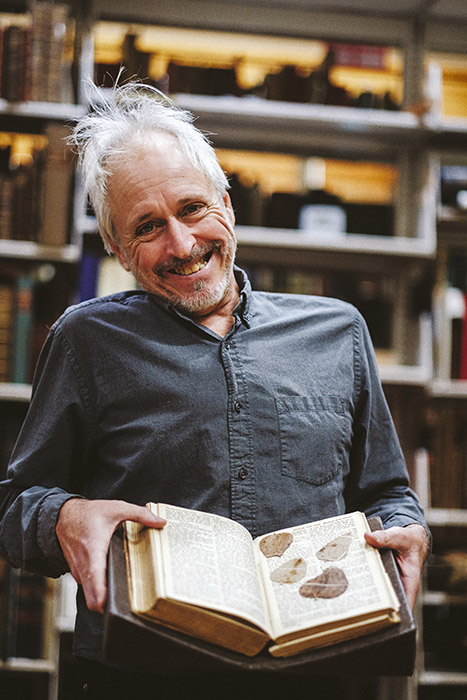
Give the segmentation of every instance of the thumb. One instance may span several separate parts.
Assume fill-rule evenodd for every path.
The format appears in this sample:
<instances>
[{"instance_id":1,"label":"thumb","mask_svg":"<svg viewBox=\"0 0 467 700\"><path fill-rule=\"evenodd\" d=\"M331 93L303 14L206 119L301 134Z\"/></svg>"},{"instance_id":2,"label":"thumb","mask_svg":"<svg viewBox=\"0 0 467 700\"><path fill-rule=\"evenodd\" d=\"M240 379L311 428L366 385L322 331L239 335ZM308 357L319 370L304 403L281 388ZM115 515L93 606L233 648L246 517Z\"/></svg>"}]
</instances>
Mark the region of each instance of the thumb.
<instances>
[{"instance_id":1,"label":"thumb","mask_svg":"<svg viewBox=\"0 0 467 700\"><path fill-rule=\"evenodd\" d=\"M122 512L121 522L124 520L128 520L139 523L144 526L152 528L161 529L165 526L166 520L156 515L146 506L139 506L131 504L125 504L129 507L126 508L124 513Z\"/></svg>"},{"instance_id":2,"label":"thumb","mask_svg":"<svg viewBox=\"0 0 467 700\"><path fill-rule=\"evenodd\" d=\"M380 548L386 548L390 546L389 541L391 537L387 535L386 530L377 530L370 533L365 533L364 537L367 543L375 547Z\"/></svg>"}]
</instances>

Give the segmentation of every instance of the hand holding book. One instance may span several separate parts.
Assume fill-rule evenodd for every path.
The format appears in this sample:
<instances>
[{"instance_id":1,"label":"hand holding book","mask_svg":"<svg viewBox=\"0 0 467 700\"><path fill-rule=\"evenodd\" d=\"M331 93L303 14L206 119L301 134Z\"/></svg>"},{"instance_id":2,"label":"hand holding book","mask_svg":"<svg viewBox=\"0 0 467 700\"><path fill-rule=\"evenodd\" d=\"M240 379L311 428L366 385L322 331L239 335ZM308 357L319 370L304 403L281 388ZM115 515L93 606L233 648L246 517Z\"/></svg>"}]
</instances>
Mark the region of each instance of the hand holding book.
<instances>
[{"instance_id":1,"label":"hand holding book","mask_svg":"<svg viewBox=\"0 0 467 700\"><path fill-rule=\"evenodd\" d=\"M277 656L293 655L310 648L331 644L356 637L398 622L399 602L382 565L379 553L365 542L364 534L370 530L363 513L353 513L268 534L254 540L241 525L223 517L162 504L148 504L152 511L168 521L163 530L142 529L137 523L126 522L126 549L131 607L136 614L187 634L248 655L255 655L271 641L270 654Z\"/></svg>"},{"instance_id":2,"label":"hand holding book","mask_svg":"<svg viewBox=\"0 0 467 700\"><path fill-rule=\"evenodd\" d=\"M429 544L428 536L424 527L419 524L413 524L405 527L394 527L365 534L366 541L374 547L392 549L395 553L408 603L412 610L414 607L420 586L422 568L427 556Z\"/></svg>"}]
</instances>

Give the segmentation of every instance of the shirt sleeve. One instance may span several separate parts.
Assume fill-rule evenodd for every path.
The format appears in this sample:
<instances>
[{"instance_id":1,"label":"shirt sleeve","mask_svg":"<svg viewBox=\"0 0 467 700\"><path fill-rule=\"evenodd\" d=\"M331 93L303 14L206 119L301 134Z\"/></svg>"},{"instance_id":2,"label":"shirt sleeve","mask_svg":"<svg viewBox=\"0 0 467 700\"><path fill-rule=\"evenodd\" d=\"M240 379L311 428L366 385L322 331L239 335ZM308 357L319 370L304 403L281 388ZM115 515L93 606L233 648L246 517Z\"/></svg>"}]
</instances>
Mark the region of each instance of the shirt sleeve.
<instances>
[{"instance_id":1,"label":"shirt sleeve","mask_svg":"<svg viewBox=\"0 0 467 700\"><path fill-rule=\"evenodd\" d=\"M348 510L362 510L368 517L377 515L382 518L384 528L394 526L405 526L416 523L422 524L429 533L423 511L416 495L410 487L407 468L387 402L380 381L374 351L367 327L359 314L355 332L355 348L354 365L356 384L355 411L350 473L346 488L346 502Z\"/></svg>"},{"instance_id":2,"label":"shirt sleeve","mask_svg":"<svg viewBox=\"0 0 467 700\"><path fill-rule=\"evenodd\" d=\"M56 536L55 528L61 506L67 499L80 496L79 486L82 482L93 433L92 416L84 379L77 361L65 338L57 327L53 327L43 348L35 374L31 404L10 460L6 479L0 483L0 553L12 566L25 568L55 578L69 569Z\"/></svg>"}]
</instances>

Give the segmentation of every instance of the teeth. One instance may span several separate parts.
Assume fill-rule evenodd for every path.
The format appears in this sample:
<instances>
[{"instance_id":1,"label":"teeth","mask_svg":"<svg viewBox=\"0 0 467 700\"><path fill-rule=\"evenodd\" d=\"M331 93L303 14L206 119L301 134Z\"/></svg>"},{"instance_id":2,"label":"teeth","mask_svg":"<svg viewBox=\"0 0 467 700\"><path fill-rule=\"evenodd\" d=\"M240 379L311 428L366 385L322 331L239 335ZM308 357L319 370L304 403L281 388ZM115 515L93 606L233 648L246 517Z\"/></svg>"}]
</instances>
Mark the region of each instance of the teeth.
<instances>
[{"instance_id":1,"label":"teeth","mask_svg":"<svg viewBox=\"0 0 467 700\"><path fill-rule=\"evenodd\" d=\"M207 262L203 260L200 261L191 265L191 266L176 270L176 274L182 275L184 276L192 274L204 268L207 264Z\"/></svg>"}]
</instances>

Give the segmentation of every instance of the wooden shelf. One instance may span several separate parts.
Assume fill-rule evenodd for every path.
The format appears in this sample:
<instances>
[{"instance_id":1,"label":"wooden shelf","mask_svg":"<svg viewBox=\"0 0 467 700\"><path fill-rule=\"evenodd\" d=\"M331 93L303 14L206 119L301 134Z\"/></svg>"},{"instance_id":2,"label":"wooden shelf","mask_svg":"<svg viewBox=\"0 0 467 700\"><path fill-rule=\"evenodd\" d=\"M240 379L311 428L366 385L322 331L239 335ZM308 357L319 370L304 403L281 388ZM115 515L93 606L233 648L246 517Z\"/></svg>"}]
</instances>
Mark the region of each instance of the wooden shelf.
<instances>
[{"instance_id":1,"label":"wooden shelf","mask_svg":"<svg viewBox=\"0 0 467 700\"><path fill-rule=\"evenodd\" d=\"M379 364L379 372L382 384L391 384L409 386L413 386L426 387L430 379L430 373L429 369L422 366L412 365L401 365Z\"/></svg>"},{"instance_id":2,"label":"wooden shelf","mask_svg":"<svg viewBox=\"0 0 467 700\"><path fill-rule=\"evenodd\" d=\"M423 605L433 606L450 605L460 605L467 606L467 594L459 594L447 593L440 591L424 591L422 599Z\"/></svg>"},{"instance_id":3,"label":"wooden shelf","mask_svg":"<svg viewBox=\"0 0 467 700\"><path fill-rule=\"evenodd\" d=\"M22 259L38 261L49 261L69 263L75 263L79 261L81 253L80 246L72 244L61 246L47 246L31 241L7 240L0 240L0 257Z\"/></svg>"},{"instance_id":4,"label":"wooden shelf","mask_svg":"<svg viewBox=\"0 0 467 700\"><path fill-rule=\"evenodd\" d=\"M311 146L339 151L344 145L356 154L363 149L365 153L369 152L370 142L372 155L386 156L392 160L396 151L404 146L412 146L417 142L424 143L432 131L410 112L363 109L348 107L293 103L267 100L256 97L214 96L178 94L171 97L177 105L196 114L198 127L216 134L216 142L224 144L241 144L245 147L266 148L286 148L293 152L309 150Z\"/></svg>"},{"instance_id":5,"label":"wooden shelf","mask_svg":"<svg viewBox=\"0 0 467 700\"><path fill-rule=\"evenodd\" d=\"M238 246L237 258L240 264L279 265L291 267L318 269L340 269L368 271L370 265L372 272L384 274L389 270L400 269L402 265L413 267L418 267L432 260L434 255L434 248L431 241L421 239L372 235L344 234L339 236L323 235L301 231L285 229L237 226L236 231Z\"/></svg>"},{"instance_id":6,"label":"wooden shelf","mask_svg":"<svg viewBox=\"0 0 467 700\"><path fill-rule=\"evenodd\" d=\"M415 260L423 260L432 259L435 254L435 247L431 241L404 237L354 234L350 233L333 235L322 233L314 233L292 229L267 228L243 226L236 226L237 239L240 246L265 248L270 247L276 249L289 249L298 250L301 254L305 251L329 251L333 253L346 255L350 253L372 256L383 256L387 259L404 258Z\"/></svg>"},{"instance_id":7,"label":"wooden shelf","mask_svg":"<svg viewBox=\"0 0 467 700\"><path fill-rule=\"evenodd\" d=\"M444 380L436 379L431 382L430 381L429 390L430 395L435 398L454 398L467 399L467 380Z\"/></svg>"},{"instance_id":8,"label":"wooden shelf","mask_svg":"<svg viewBox=\"0 0 467 700\"><path fill-rule=\"evenodd\" d=\"M429 526L444 526L467 527L467 510L442 508L428 508L426 514L427 521Z\"/></svg>"},{"instance_id":9,"label":"wooden shelf","mask_svg":"<svg viewBox=\"0 0 467 700\"><path fill-rule=\"evenodd\" d=\"M467 685L467 673L457 672L429 671L424 671L418 675L418 684L427 686L428 685Z\"/></svg>"},{"instance_id":10,"label":"wooden shelf","mask_svg":"<svg viewBox=\"0 0 467 700\"><path fill-rule=\"evenodd\" d=\"M30 401L32 388L30 384L14 383L0 382L0 401L7 401L24 402L26 403Z\"/></svg>"},{"instance_id":11,"label":"wooden shelf","mask_svg":"<svg viewBox=\"0 0 467 700\"><path fill-rule=\"evenodd\" d=\"M55 661L44 659L11 658L6 661L0 661L0 671L18 671L35 672L56 673L56 665Z\"/></svg>"},{"instance_id":12,"label":"wooden shelf","mask_svg":"<svg viewBox=\"0 0 467 700\"><path fill-rule=\"evenodd\" d=\"M39 119L64 121L62 120L76 119L84 115L87 109L85 105L76 105L68 103L36 102L30 101L26 102L12 103L0 97L0 115L15 117L21 117Z\"/></svg>"}]
</instances>

